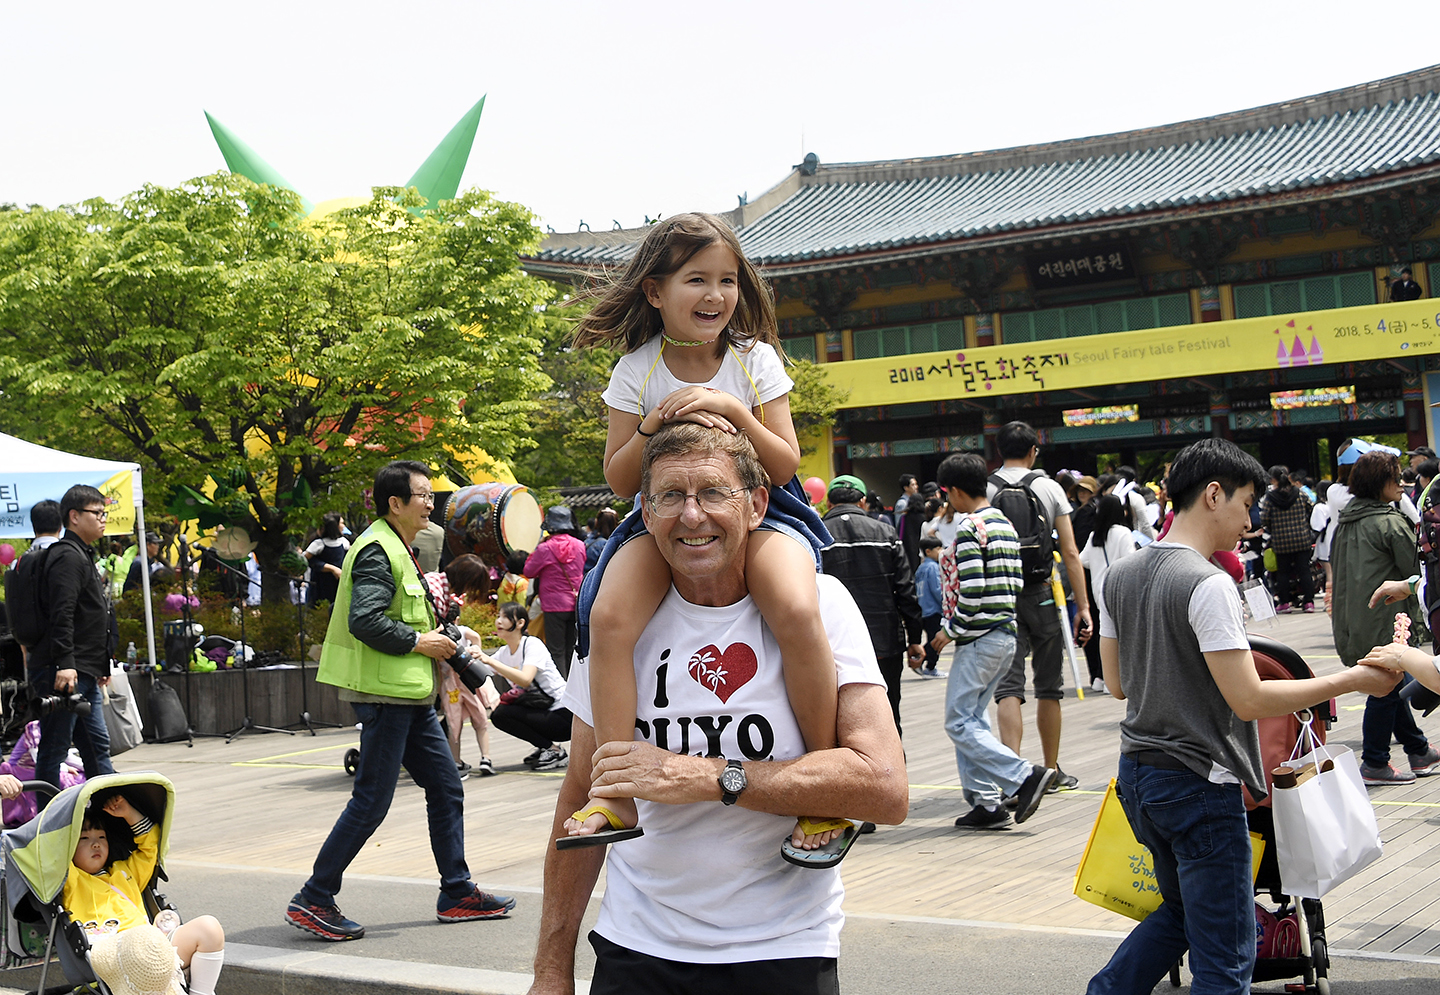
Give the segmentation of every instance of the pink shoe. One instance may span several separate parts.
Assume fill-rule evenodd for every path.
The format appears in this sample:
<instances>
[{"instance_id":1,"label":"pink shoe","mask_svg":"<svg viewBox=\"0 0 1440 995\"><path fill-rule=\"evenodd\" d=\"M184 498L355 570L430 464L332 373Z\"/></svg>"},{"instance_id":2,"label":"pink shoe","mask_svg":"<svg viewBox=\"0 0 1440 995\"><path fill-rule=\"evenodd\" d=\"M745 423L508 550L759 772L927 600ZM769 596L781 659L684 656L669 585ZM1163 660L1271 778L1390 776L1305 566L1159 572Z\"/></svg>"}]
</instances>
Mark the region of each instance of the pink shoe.
<instances>
[{"instance_id":1,"label":"pink shoe","mask_svg":"<svg viewBox=\"0 0 1440 995\"><path fill-rule=\"evenodd\" d=\"M1313 602L1308 602L1304 604L1303 611L1304 613L1309 614L1314 613L1315 607Z\"/></svg>"},{"instance_id":2,"label":"pink shoe","mask_svg":"<svg viewBox=\"0 0 1440 995\"><path fill-rule=\"evenodd\" d=\"M1292 610L1292 605L1289 603L1283 603L1276 606L1276 610L1277 614L1289 614Z\"/></svg>"}]
</instances>

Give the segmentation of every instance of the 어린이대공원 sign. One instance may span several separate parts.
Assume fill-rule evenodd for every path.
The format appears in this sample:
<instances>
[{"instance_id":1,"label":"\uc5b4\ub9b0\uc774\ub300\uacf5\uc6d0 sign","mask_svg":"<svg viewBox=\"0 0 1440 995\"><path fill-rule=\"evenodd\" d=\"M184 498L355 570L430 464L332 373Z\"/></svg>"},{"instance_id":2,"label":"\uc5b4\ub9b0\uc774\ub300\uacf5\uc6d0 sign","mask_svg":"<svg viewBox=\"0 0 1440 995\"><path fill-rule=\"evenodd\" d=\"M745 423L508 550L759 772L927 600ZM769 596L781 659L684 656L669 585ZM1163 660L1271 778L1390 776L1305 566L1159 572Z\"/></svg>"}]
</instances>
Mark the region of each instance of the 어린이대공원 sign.
<instances>
[{"instance_id":1,"label":"\uc5b4\ub9b0\uc774\ub300\uacf5\uc6d0 sign","mask_svg":"<svg viewBox=\"0 0 1440 995\"><path fill-rule=\"evenodd\" d=\"M958 398L982 399L987 396L1083 388L1114 384L1351 362L1440 352L1440 299L1356 307L967 349L957 352L923 353L822 365L830 382L851 392L842 406L848 408Z\"/></svg>"}]
</instances>

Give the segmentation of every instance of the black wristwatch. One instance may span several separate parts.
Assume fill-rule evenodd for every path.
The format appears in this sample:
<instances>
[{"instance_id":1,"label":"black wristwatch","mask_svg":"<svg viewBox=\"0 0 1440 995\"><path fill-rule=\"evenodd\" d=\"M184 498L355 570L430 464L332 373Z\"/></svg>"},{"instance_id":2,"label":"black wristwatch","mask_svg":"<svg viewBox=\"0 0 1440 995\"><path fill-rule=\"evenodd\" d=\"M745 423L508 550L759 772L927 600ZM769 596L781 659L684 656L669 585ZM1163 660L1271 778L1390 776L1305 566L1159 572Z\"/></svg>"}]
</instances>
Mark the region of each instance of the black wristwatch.
<instances>
[{"instance_id":1,"label":"black wristwatch","mask_svg":"<svg viewBox=\"0 0 1440 995\"><path fill-rule=\"evenodd\" d=\"M736 804L739 795L748 785L748 778L739 760L730 759L719 777L718 781L722 794L721 800L723 804L728 806Z\"/></svg>"}]
</instances>

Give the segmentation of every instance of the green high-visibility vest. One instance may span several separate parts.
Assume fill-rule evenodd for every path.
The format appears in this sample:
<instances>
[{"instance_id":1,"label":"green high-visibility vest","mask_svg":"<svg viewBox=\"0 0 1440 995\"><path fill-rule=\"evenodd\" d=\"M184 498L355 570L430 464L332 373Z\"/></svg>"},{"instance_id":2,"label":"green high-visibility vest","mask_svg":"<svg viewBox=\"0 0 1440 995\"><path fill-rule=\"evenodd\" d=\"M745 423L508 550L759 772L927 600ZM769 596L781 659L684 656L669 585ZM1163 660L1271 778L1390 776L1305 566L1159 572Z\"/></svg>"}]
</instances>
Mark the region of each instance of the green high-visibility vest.
<instances>
[{"instance_id":1,"label":"green high-visibility vest","mask_svg":"<svg viewBox=\"0 0 1440 995\"><path fill-rule=\"evenodd\" d=\"M436 624L425 595L424 583L406 546L388 523L376 521L352 545L345 559L317 673L318 681L366 694L417 700L428 699L434 692L433 659L415 652L400 656L383 653L356 639L349 631L348 621L353 585L352 571L357 554L365 547L377 543L386 551L395 585L395 594L384 614L411 626L419 633L431 631Z\"/></svg>"}]
</instances>

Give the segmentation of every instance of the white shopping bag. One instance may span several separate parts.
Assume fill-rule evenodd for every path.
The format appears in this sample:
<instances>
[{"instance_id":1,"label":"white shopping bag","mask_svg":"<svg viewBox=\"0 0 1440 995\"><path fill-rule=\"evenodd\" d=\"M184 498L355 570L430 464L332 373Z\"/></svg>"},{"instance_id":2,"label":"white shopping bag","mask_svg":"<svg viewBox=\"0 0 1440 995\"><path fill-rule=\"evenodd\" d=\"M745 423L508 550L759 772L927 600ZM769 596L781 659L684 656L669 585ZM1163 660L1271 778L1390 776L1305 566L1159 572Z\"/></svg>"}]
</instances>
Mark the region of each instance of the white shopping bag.
<instances>
[{"instance_id":1,"label":"white shopping bag","mask_svg":"<svg viewBox=\"0 0 1440 995\"><path fill-rule=\"evenodd\" d=\"M1303 725L1290 765L1297 769L1312 761L1321 767L1327 760L1334 762L1331 770L1322 770L1293 788L1273 788L1273 807L1278 865L1285 894L1318 899L1377 859L1383 852L1375 815L1352 750L1343 747L1331 749L1317 743L1308 722Z\"/></svg>"}]
</instances>

